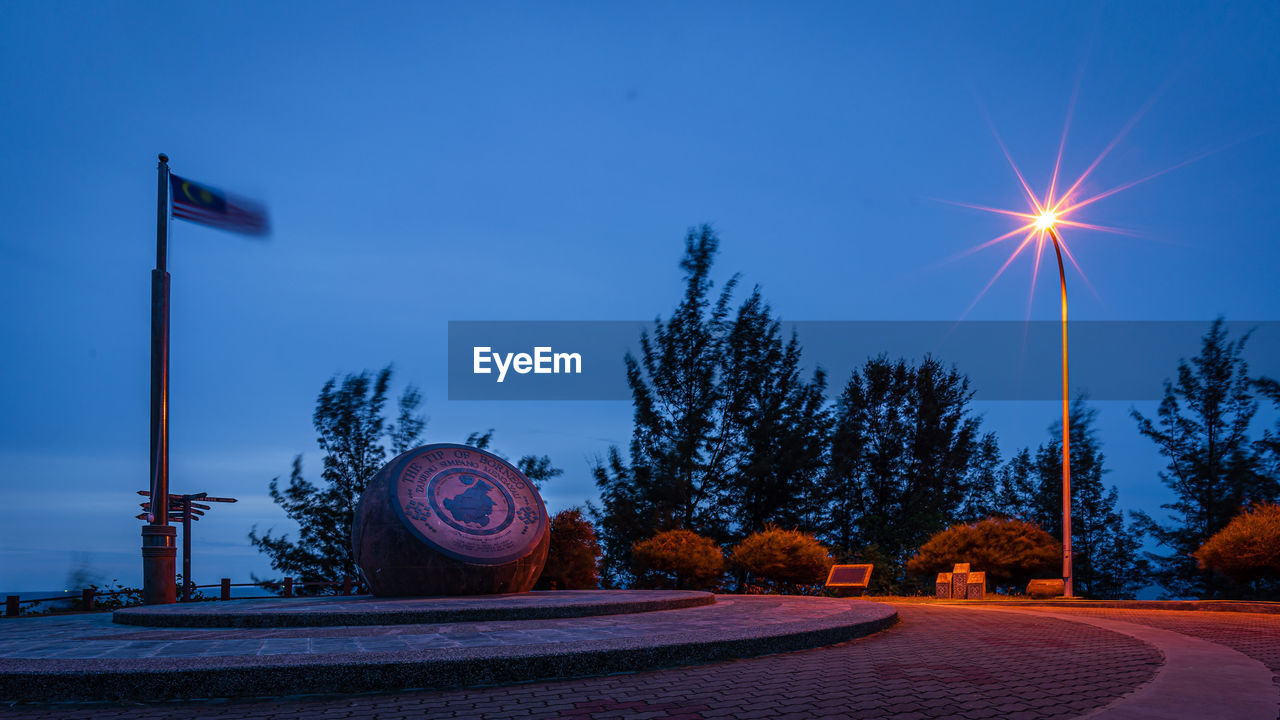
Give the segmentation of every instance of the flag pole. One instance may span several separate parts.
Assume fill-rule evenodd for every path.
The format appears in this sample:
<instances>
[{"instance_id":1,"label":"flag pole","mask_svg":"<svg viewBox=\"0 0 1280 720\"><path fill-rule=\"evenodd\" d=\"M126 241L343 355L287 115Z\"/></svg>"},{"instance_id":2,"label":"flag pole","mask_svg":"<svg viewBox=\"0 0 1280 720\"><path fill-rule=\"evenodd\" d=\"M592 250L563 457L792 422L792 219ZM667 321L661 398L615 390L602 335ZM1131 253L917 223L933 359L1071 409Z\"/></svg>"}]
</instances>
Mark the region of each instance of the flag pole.
<instances>
[{"instance_id":1,"label":"flag pole","mask_svg":"<svg viewBox=\"0 0 1280 720\"><path fill-rule=\"evenodd\" d=\"M176 599L175 570L176 551L175 540L176 529L168 522L169 319L170 277L166 267L169 208L169 178L168 157L161 152L158 157L156 268L152 272L151 295L151 393L150 416L150 506L147 525L142 527L143 601L148 604L174 603Z\"/></svg>"}]
</instances>

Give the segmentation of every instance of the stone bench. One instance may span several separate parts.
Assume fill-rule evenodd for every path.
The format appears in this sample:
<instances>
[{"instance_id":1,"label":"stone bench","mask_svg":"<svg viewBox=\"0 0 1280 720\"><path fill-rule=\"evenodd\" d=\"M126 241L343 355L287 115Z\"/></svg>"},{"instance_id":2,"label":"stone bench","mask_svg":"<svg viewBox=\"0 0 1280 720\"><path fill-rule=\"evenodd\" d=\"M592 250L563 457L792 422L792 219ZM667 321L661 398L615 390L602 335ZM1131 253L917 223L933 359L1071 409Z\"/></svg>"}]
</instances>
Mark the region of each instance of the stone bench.
<instances>
[{"instance_id":1,"label":"stone bench","mask_svg":"<svg viewBox=\"0 0 1280 720\"><path fill-rule=\"evenodd\" d=\"M1060 597L1065 594L1065 583L1063 579L1059 578L1055 579L1034 579L1030 581L1026 589L1026 593L1029 597L1036 598L1047 598Z\"/></svg>"}]
</instances>

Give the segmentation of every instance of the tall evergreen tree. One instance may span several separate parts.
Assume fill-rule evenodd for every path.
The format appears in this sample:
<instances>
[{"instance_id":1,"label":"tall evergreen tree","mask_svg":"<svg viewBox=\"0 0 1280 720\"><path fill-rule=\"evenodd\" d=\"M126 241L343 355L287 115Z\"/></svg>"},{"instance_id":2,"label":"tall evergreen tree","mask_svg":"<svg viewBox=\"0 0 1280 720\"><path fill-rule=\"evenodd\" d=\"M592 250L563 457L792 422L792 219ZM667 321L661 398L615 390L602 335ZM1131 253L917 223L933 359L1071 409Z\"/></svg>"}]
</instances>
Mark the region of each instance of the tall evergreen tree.
<instances>
[{"instance_id":1,"label":"tall evergreen tree","mask_svg":"<svg viewBox=\"0 0 1280 720\"><path fill-rule=\"evenodd\" d=\"M1006 516L1000 493L1004 469L1002 465L999 445L997 437L994 433L985 433L976 446L967 482L964 503L957 519L966 522L975 522L990 517Z\"/></svg>"},{"instance_id":2,"label":"tall evergreen tree","mask_svg":"<svg viewBox=\"0 0 1280 720\"><path fill-rule=\"evenodd\" d=\"M1099 598L1132 598L1148 582L1149 562L1139 554L1144 532L1135 524L1126 526L1123 514L1118 508L1118 491L1116 487L1106 488L1103 479L1106 472L1105 457L1095 431L1097 410L1088 405L1085 395L1080 395L1071 404L1072 569L1074 590L1078 595ZM1034 521L1056 538L1062 539L1062 502L1061 421L1054 421L1048 429L1050 440L1036 452L1038 476L1036 496L1030 504Z\"/></svg>"},{"instance_id":3,"label":"tall evergreen tree","mask_svg":"<svg viewBox=\"0 0 1280 720\"><path fill-rule=\"evenodd\" d=\"M713 230L705 225L687 232L681 268L685 273L685 293L669 320L656 319L652 337L646 332L640 337L641 357L625 356L627 379L633 395L634 415L629 467L614 447L607 462L598 462L594 473L601 497L601 508L589 507L604 547L603 568L606 583L620 581L629 573L631 544L662 530L682 528L717 537L727 536L729 520L725 507L719 502L735 442L725 407L724 389L718 381L728 327L729 303L736 278L729 281L715 300L710 272L719 241Z\"/></svg>"},{"instance_id":4,"label":"tall evergreen tree","mask_svg":"<svg viewBox=\"0 0 1280 720\"><path fill-rule=\"evenodd\" d=\"M631 583L631 546L636 541L654 534L650 502L644 495L644 490L634 481L632 472L616 446L611 446L606 458L597 459L592 474L599 492L600 504L586 503L587 510L593 521L602 550L601 563L601 582L604 587L625 587Z\"/></svg>"},{"instance_id":5,"label":"tall evergreen tree","mask_svg":"<svg viewBox=\"0 0 1280 720\"><path fill-rule=\"evenodd\" d=\"M374 375L367 372L326 381L317 399L313 422L318 434L317 443L324 454L320 485L303 478L301 454L295 457L288 486L281 490L278 476L269 482L270 496L299 527L298 539L292 542L287 534L273 535L271 531L258 536L256 526L249 532L249 542L268 555L274 569L301 581L333 581L344 575L358 576L351 553L351 528L357 503L370 478L387 462L388 444L395 455L416 447L427 419L415 413L422 400L419 391L410 385L400 397L398 421L388 424L383 412L393 372L389 365Z\"/></svg>"},{"instance_id":6,"label":"tall evergreen tree","mask_svg":"<svg viewBox=\"0 0 1280 720\"><path fill-rule=\"evenodd\" d=\"M1062 517L1061 432L1060 423L1051 423L1048 429L1050 441L1037 447L1033 455L1034 475L1032 479L1033 492L1029 500L1029 504L1025 512L1027 520L1035 523L1054 537L1061 540ZM1072 448L1073 460L1073 486L1075 483L1077 449L1073 438Z\"/></svg>"},{"instance_id":7,"label":"tall evergreen tree","mask_svg":"<svg viewBox=\"0 0 1280 720\"><path fill-rule=\"evenodd\" d=\"M1262 475L1274 481L1280 480L1280 382L1266 377L1255 380L1255 385L1259 392L1273 404L1274 427L1264 431L1264 435L1255 445L1260 458Z\"/></svg>"},{"instance_id":8,"label":"tall evergreen tree","mask_svg":"<svg viewBox=\"0 0 1280 720\"><path fill-rule=\"evenodd\" d=\"M1047 521L1043 510L1037 504L1039 476L1037 464L1029 449L1023 448L1007 460L1000 468L995 495L995 515L1034 523L1043 529Z\"/></svg>"},{"instance_id":9,"label":"tall evergreen tree","mask_svg":"<svg viewBox=\"0 0 1280 720\"><path fill-rule=\"evenodd\" d=\"M685 273L685 294L668 321L657 319L653 333L640 336L640 357L626 356L627 376L633 397L634 422L629 461L615 447L593 470L601 498L599 507L589 506L604 550L605 583L624 582L631 567L630 554L633 543L667 529L686 529L725 543L771 524L810 529L820 517L824 498L818 488L826 453L825 375L819 370L808 380L801 378L801 346L794 335L784 342L780 325L757 287L734 313L729 307L736 277L714 296L710 272L719 240L708 226L689 231L681 267Z\"/></svg>"},{"instance_id":10,"label":"tall evergreen tree","mask_svg":"<svg viewBox=\"0 0 1280 720\"><path fill-rule=\"evenodd\" d=\"M1133 521L1126 524L1122 513L1116 509L1118 504L1118 489L1113 485L1104 496L1083 497L1072 504L1080 507L1079 513L1098 529L1096 533L1091 533L1088 542L1089 556L1084 575L1075 574L1083 579L1081 594L1094 598L1113 599L1133 599L1151 580L1151 562L1141 550L1145 535L1141 522ZM1073 539L1076 534L1073 519Z\"/></svg>"},{"instance_id":11,"label":"tall evergreen tree","mask_svg":"<svg viewBox=\"0 0 1280 720\"><path fill-rule=\"evenodd\" d=\"M727 477L725 500L733 523L730 535L734 541L772 525L812 532L822 512L822 494L819 484L825 460L829 418L825 407L825 374L819 369L809 382L800 377L801 349L795 333L784 345L779 324L757 288L739 309L728 337L720 382L727 402L726 410L737 446L730 453L737 461Z\"/></svg>"},{"instance_id":12,"label":"tall evergreen tree","mask_svg":"<svg viewBox=\"0 0 1280 720\"><path fill-rule=\"evenodd\" d=\"M1132 412L1141 434L1155 442L1168 464L1158 477L1173 491L1175 500L1160 507L1169 511L1168 523L1161 523L1144 513L1136 514L1145 529L1171 553L1167 555L1150 554L1156 566L1155 577L1170 597L1219 597L1230 593L1230 586L1208 571L1198 569L1191 555L1204 541L1224 527L1248 503L1276 499L1278 480L1263 473L1257 446L1250 439L1250 425L1258 409L1243 352L1249 334L1231 341L1222 318L1216 319L1202 340L1200 353L1189 361L1180 360L1176 382L1166 381L1164 395L1154 421L1136 410Z\"/></svg>"},{"instance_id":13,"label":"tall evergreen tree","mask_svg":"<svg viewBox=\"0 0 1280 720\"><path fill-rule=\"evenodd\" d=\"M868 361L861 370L854 372L836 406L827 489L832 493L831 514L826 536L837 551L850 556L871 545L886 558L891 574L900 577L906 558L931 536L957 519L966 496L979 439L979 419L971 414L968 403L972 395L966 377L928 356L917 367L902 360L893 363L882 356Z\"/></svg>"}]
</instances>

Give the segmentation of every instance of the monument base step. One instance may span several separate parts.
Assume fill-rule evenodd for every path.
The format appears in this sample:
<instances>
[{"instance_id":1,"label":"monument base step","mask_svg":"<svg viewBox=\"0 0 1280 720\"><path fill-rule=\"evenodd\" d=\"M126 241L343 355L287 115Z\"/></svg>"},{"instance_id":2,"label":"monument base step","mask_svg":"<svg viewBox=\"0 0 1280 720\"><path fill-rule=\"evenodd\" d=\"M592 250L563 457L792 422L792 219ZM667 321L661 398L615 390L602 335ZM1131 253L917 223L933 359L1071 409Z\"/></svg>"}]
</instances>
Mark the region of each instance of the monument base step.
<instances>
[{"instance_id":1,"label":"monument base step","mask_svg":"<svg viewBox=\"0 0 1280 720\"><path fill-rule=\"evenodd\" d=\"M140 628L115 625L105 613L17 619L0 626L0 697L27 702L105 701L271 697L288 695L455 688L608 674L720 661L825 646L870 634L896 623L898 613L889 606L861 600L786 596L717 596L712 605L618 615L454 623L270 628Z\"/></svg>"},{"instance_id":2,"label":"monument base step","mask_svg":"<svg viewBox=\"0 0 1280 720\"><path fill-rule=\"evenodd\" d=\"M627 614L686 608L714 604L715 598L711 593L692 591L583 590L579 591L551 591L501 595L387 598L368 596L327 596L308 598L269 598L132 607L115 611L113 618L115 623L156 627L306 627L388 625L545 619Z\"/></svg>"}]
</instances>

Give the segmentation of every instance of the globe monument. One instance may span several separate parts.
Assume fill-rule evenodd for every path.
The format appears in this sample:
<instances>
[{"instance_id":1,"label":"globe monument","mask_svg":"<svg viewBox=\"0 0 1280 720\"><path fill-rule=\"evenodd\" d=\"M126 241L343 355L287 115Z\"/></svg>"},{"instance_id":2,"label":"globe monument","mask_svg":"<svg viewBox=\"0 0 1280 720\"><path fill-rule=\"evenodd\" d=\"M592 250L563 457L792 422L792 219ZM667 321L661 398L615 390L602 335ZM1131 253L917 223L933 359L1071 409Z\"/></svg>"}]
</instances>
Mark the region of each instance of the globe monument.
<instances>
[{"instance_id":1,"label":"globe monument","mask_svg":"<svg viewBox=\"0 0 1280 720\"><path fill-rule=\"evenodd\" d=\"M356 508L352 529L352 554L372 593L381 596L476 595L527 592L533 587L545 563L549 545L549 523L545 506L535 486L519 469L494 454L468 446L452 444L432 444L404 452L385 465L368 484Z\"/></svg>"}]
</instances>

